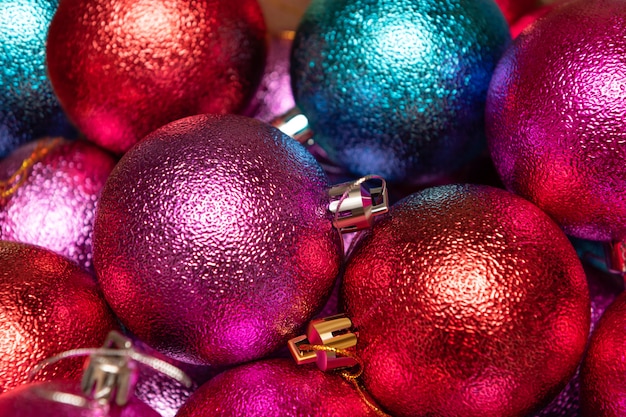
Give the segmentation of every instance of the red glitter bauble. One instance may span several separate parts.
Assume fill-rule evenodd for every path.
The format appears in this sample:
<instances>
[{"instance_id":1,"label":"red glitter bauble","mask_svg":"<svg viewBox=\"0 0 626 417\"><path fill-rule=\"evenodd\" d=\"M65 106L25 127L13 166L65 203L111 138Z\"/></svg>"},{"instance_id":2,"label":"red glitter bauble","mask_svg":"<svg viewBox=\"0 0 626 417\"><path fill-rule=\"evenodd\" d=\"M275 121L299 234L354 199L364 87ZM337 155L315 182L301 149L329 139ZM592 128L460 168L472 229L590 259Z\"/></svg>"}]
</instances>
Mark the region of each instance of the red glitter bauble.
<instances>
[{"instance_id":1,"label":"red glitter bauble","mask_svg":"<svg viewBox=\"0 0 626 417\"><path fill-rule=\"evenodd\" d=\"M529 202L506 191L485 186L456 185L432 188L408 197L392 207L388 217L380 221L358 241L346 266L343 293L347 313L358 331L357 353L365 363L364 385L384 409L396 417L410 416L519 417L543 405L563 388L573 374L582 355L590 325L590 300L584 272L573 248L563 233L550 218Z\"/></svg>"},{"instance_id":2,"label":"red glitter bauble","mask_svg":"<svg viewBox=\"0 0 626 417\"><path fill-rule=\"evenodd\" d=\"M265 56L265 25L260 7L255 0L159 0L63 0L51 23L47 45L47 61L52 85L64 109L87 138L114 152L124 152L144 136L159 127L182 117L204 113L229 113L241 110L251 96L262 75Z\"/></svg>"},{"instance_id":3,"label":"red glitter bauble","mask_svg":"<svg viewBox=\"0 0 626 417\"><path fill-rule=\"evenodd\" d=\"M105 182L116 162L112 156L89 142L43 139L20 148L0 162L0 178L6 185L3 191L4 196L0 200L0 239L28 243L44 247L71 259L88 269L92 269L92 236L96 205ZM8 180L15 175L13 181Z\"/></svg>"},{"instance_id":4,"label":"red glitter bauble","mask_svg":"<svg viewBox=\"0 0 626 417\"><path fill-rule=\"evenodd\" d=\"M14 242L0 242L0 392L11 389L28 381L30 370L43 360L70 349L101 346L110 331L117 328L116 319L104 301L93 278L81 268L65 258L42 248ZM80 378L83 360L74 359L59 362L39 373L37 379L46 380L61 378Z\"/></svg>"},{"instance_id":5,"label":"red glitter bauble","mask_svg":"<svg viewBox=\"0 0 626 417\"><path fill-rule=\"evenodd\" d=\"M601 319L592 337L581 371L581 406L584 417L623 417L626 413L626 293L622 293L607 310Z\"/></svg>"},{"instance_id":6,"label":"red glitter bauble","mask_svg":"<svg viewBox=\"0 0 626 417\"><path fill-rule=\"evenodd\" d=\"M537 6L540 0L495 0L505 17L508 23L511 24L515 22L518 18L527 13Z\"/></svg>"},{"instance_id":7,"label":"red glitter bauble","mask_svg":"<svg viewBox=\"0 0 626 417\"><path fill-rule=\"evenodd\" d=\"M294 417L305 416L328 417L336 416L349 417L372 417L377 416L360 397L355 387L336 374L325 373L313 366L299 366L288 359L273 359L241 366L225 372L212 379L193 394L176 416L181 417L212 417L218 415L222 417Z\"/></svg>"}]
</instances>

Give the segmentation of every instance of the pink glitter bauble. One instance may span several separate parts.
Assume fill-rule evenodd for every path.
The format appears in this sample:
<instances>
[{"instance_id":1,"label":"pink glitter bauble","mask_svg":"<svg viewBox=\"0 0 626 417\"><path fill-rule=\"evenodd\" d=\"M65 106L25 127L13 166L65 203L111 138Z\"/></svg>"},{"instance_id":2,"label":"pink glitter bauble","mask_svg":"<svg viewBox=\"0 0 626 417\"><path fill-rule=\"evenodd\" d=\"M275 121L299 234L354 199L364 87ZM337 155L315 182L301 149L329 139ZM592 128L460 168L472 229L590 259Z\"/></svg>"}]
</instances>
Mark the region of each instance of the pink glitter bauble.
<instances>
[{"instance_id":1,"label":"pink glitter bauble","mask_svg":"<svg viewBox=\"0 0 626 417\"><path fill-rule=\"evenodd\" d=\"M626 51L626 2L615 0L577 0L558 7L517 38L500 61L492 79L487 100L486 118L489 147L496 166L507 188L535 203L555 220L569 235L590 240L621 240L626 238L626 125L624 117L626 110L626 62L624 58Z\"/></svg>"},{"instance_id":2,"label":"pink glitter bauble","mask_svg":"<svg viewBox=\"0 0 626 417\"><path fill-rule=\"evenodd\" d=\"M601 319L591 339L587 354L583 363L581 373L581 404L584 417L623 417L626 413L626 358L624 354L626 350L626 293L622 293L607 310Z\"/></svg>"},{"instance_id":3,"label":"pink glitter bauble","mask_svg":"<svg viewBox=\"0 0 626 417\"><path fill-rule=\"evenodd\" d=\"M151 131L179 118L202 113L229 113L240 111L253 94L262 74L266 50L265 39L266 29L261 9L256 0L65 0L60 2L50 26L47 43L47 63L52 86L67 114L88 139L114 152L123 153Z\"/></svg>"},{"instance_id":4,"label":"pink glitter bauble","mask_svg":"<svg viewBox=\"0 0 626 417\"><path fill-rule=\"evenodd\" d=\"M256 118L265 122L269 122L285 113L295 107L295 102L291 87L291 80L289 71L290 65L289 61L293 36L293 32L287 32L281 35L272 36L270 43L265 70L259 87L256 93L245 110L242 114L251 117Z\"/></svg>"},{"instance_id":5,"label":"pink glitter bauble","mask_svg":"<svg viewBox=\"0 0 626 417\"><path fill-rule=\"evenodd\" d=\"M118 328L117 321L106 304L91 275L64 257L39 247L18 243L1 241L0 249L0 393L28 382L30 371L40 362L66 350L101 346L110 331ZM57 378L80 378L83 360L73 359L59 362L37 374L37 380L49 380Z\"/></svg>"},{"instance_id":6,"label":"pink glitter bauble","mask_svg":"<svg viewBox=\"0 0 626 417\"><path fill-rule=\"evenodd\" d=\"M336 374L322 372L314 366L299 366L289 359L274 359L244 365L222 373L201 387L191 397L175 417L212 417L218 415L222 417L296 417L305 416L328 417L372 417L377 416L360 397L355 387Z\"/></svg>"},{"instance_id":7,"label":"pink glitter bauble","mask_svg":"<svg viewBox=\"0 0 626 417\"><path fill-rule=\"evenodd\" d=\"M485 186L456 185L431 188L408 197L392 207L387 218L382 219L356 243L346 266L343 290L346 311L358 332L357 353L365 363L364 376L365 387L385 410L395 417L413 416L520 417L540 407L561 390L574 373L586 343L590 319L589 296L583 269L572 246L557 225L534 205L506 191Z\"/></svg>"},{"instance_id":8,"label":"pink glitter bauble","mask_svg":"<svg viewBox=\"0 0 626 417\"><path fill-rule=\"evenodd\" d=\"M88 142L43 139L20 148L0 162L0 180L6 181L26 163L33 163L19 177L21 181L13 192L0 200L0 239L28 243L44 247L73 260L87 269L92 269L92 234L96 205L105 182L116 162L112 156ZM45 149L45 155L36 158Z\"/></svg>"},{"instance_id":9,"label":"pink glitter bauble","mask_svg":"<svg viewBox=\"0 0 626 417\"><path fill-rule=\"evenodd\" d=\"M148 136L122 158L107 181L97 210L94 234L94 265L107 300L127 328L150 346L177 359L204 365L228 365L263 357L281 346L321 308L329 295L338 272L342 257L339 233L332 227L332 215L328 210L329 199L327 178L315 160L300 144L269 125L241 116L200 115L173 122Z\"/></svg>"},{"instance_id":10,"label":"pink glitter bauble","mask_svg":"<svg viewBox=\"0 0 626 417\"><path fill-rule=\"evenodd\" d=\"M145 404L131 397L126 405L120 406L113 404L109 406L100 406L94 403L89 407L70 404L66 402L77 399L85 399L78 382L68 381L54 381L48 382L24 385L0 396L0 416L5 417L129 417L159 417L158 413ZM53 393L70 395L75 397L67 397L57 396L55 400L50 397Z\"/></svg>"}]
</instances>

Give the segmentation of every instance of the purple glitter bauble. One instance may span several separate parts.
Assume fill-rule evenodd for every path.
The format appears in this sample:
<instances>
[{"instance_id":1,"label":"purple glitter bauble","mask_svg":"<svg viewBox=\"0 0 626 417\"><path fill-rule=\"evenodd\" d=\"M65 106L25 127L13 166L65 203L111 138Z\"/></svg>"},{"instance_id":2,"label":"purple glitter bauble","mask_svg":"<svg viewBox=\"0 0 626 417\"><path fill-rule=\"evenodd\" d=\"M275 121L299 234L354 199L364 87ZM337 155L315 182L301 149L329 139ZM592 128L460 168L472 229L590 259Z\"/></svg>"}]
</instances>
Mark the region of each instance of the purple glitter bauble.
<instances>
[{"instance_id":1,"label":"purple glitter bauble","mask_svg":"<svg viewBox=\"0 0 626 417\"><path fill-rule=\"evenodd\" d=\"M496 166L507 188L531 200L558 222L569 235L589 240L621 240L626 238L626 152L626 58L626 2L615 0L578 0L559 6L518 37L501 60L494 74L488 94L486 114L489 147Z\"/></svg>"},{"instance_id":2,"label":"purple glitter bauble","mask_svg":"<svg viewBox=\"0 0 626 417\"><path fill-rule=\"evenodd\" d=\"M86 399L80 388L80 383L71 381L54 381L20 386L14 390L0 396L0 416L5 417L40 417L44 416L53 417L159 417L158 413L142 402L134 398L130 398L128 403L121 407L114 404L101 406L95 403L81 406L72 404L72 401ZM53 393L58 395L52 397Z\"/></svg>"},{"instance_id":3,"label":"purple glitter bauble","mask_svg":"<svg viewBox=\"0 0 626 417\"><path fill-rule=\"evenodd\" d=\"M154 348L175 358L196 364L228 365L263 357L281 346L322 307L332 288L342 257L339 233L332 227L332 214L326 209L329 203L327 178L312 156L299 144L273 127L246 117L200 115L176 121L152 133L124 156L115 168L105 186L97 212L94 233L94 264L106 298L124 324L131 332Z\"/></svg>"},{"instance_id":4,"label":"purple glitter bauble","mask_svg":"<svg viewBox=\"0 0 626 417\"><path fill-rule=\"evenodd\" d=\"M269 44L268 54L264 73L259 88L250 103L242 114L267 122L269 122L281 115L292 109L295 105L291 87L291 80L289 72L289 60L292 42L290 35L293 32L286 32L279 36L273 36Z\"/></svg>"},{"instance_id":5,"label":"purple glitter bauble","mask_svg":"<svg viewBox=\"0 0 626 417\"><path fill-rule=\"evenodd\" d=\"M12 184L16 187L0 200L0 236L1 240L24 242L44 247L71 259L87 269L92 269L92 235L96 204L106 180L116 162L114 158L106 152L87 142L43 139L36 142L25 145L0 162L0 179L7 182L14 174L19 173L17 181L8 182L7 192Z\"/></svg>"},{"instance_id":6,"label":"purple glitter bauble","mask_svg":"<svg viewBox=\"0 0 626 417\"><path fill-rule=\"evenodd\" d=\"M296 417L305 416L328 417L334 416L349 417L367 417L376 415L360 397L356 389L339 375L322 372L314 366L299 366L288 359L274 359L245 365L222 373L201 387L180 410L176 417L211 417L215 416L228 417L244 416L251 417Z\"/></svg>"}]
</instances>

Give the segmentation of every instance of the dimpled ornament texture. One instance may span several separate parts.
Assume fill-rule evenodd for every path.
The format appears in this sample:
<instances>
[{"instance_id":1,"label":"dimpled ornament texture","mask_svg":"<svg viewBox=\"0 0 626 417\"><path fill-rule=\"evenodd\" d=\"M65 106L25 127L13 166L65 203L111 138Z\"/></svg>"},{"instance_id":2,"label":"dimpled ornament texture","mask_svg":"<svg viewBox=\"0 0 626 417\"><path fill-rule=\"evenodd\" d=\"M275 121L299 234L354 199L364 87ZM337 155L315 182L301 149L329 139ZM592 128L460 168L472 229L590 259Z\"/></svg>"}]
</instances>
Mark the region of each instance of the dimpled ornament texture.
<instances>
[{"instance_id":1,"label":"dimpled ornament texture","mask_svg":"<svg viewBox=\"0 0 626 417\"><path fill-rule=\"evenodd\" d=\"M590 345L582 367L581 394L581 405L584 417L621 417L626 415L626 359L624 355L626 348L626 293L623 293L606 311L591 339Z\"/></svg>"},{"instance_id":2,"label":"dimpled ornament texture","mask_svg":"<svg viewBox=\"0 0 626 417\"><path fill-rule=\"evenodd\" d=\"M200 113L226 113L240 110L252 94L262 74L265 55L265 25L260 7L255 0L159 0L63 0L50 26L47 57L52 84L66 112L89 139L114 152L124 152L145 135L173 120Z\"/></svg>"},{"instance_id":3,"label":"dimpled ornament texture","mask_svg":"<svg viewBox=\"0 0 626 417\"><path fill-rule=\"evenodd\" d=\"M94 263L106 298L128 329L151 346L175 358L198 364L227 365L262 357L282 345L322 307L332 288L341 260L340 235L332 228L325 174L313 158L301 145L271 126L242 116L220 116L200 115L176 121L152 133L124 156L107 181L97 210L94 234Z\"/></svg>"},{"instance_id":4,"label":"dimpled ornament texture","mask_svg":"<svg viewBox=\"0 0 626 417\"><path fill-rule=\"evenodd\" d=\"M5 417L40 417L44 416L51 417L160 417L158 413L142 402L131 397L126 405L121 407L115 405L107 406L94 405L82 407L66 403L69 399L59 397L59 401L54 401L49 398L52 393L68 394L83 398L84 396L80 389L79 383L68 381L53 381L34 384L24 385L12 391L0 396L0 416Z\"/></svg>"},{"instance_id":5,"label":"dimpled ornament texture","mask_svg":"<svg viewBox=\"0 0 626 417\"><path fill-rule=\"evenodd\" d=\"M28 382L29 372L39 362L63 351L77 348L101 346L109 331L117 328L116 320L104 301L92 277L82 269L65 258L42 248L14 242L0 242L0 340L0 393ZM79 378L84 360L64 360L38 373L38 379L47 380L58 378Z\"/></svg>"},{"instance_id":6,"label":"dimpled ornament texture","mask_svg":"<svg viewBox=\"0 0 626 417\"><path fill-rule=\"evenodd\" d=\"M388 181L421 181L435 175L451 172L476 155L485 147L483 114L487 88L494 68L510 39L506 22L492 0L314 0L304 16L294 41L291 64L292 85L296 102L308 118L317 142L326 150L332 160L359 175L374 173L384 176Z\"/></svg>"},{"instance_id":7,"label":"dimpled ornament texture","mask_svg":"<svg viewBox=\"0 0 626 417\"><path fill-rule=\"evenodd\" d=\"M322 372L314 366L299 366L289 359L273 359L241 366L218 375L195 392L179 412L176 417L211 417L215 416L228 417L246 416L251 417L295 417L306 416L329 417L333 416L344 417L372 417L376 415L362 400L354 387L337 374Z\"/></svg>"},{"instance_id":8,"label":"dimpled ornament texture","mask_svg":"<svg viewBox=\"0 0 626 417\"><path fill-rule=\"evenodd\" d=\"M489 90L486 115L489 145L494 162L507 188L531 200L556 220L567 233L576 237L593 240L620 240L626 238L626 126L623 115L626 111L626 39L623 35L626 28L626 2L614 0L586 0L571 2L555 9L518 38L499 63Z\"/></svg>"},{"instance_id":9,"label":"dimpled ornament texture","mask_svg":"<svg viewBox=\"0 0 626 417\"><path fill-rule=\"evenodd\" d=\"M54 94L46 73L45 60L45 44L48 28L59 2L55 0L0 0L0 158L5 156L20 145L42 136L71 134L73 130L63 113L60 105Z\"/></svg>"},{"instance_id":10,"label":"dimpled ornament texture","mask_svg":"<svg viewBox=\"0 0 626 417\"><path fill-rule=\"evenodd\" d=\"M13 193L4 198L0 198L0 236L2 240L17 241L39 245L72 259L87 269L92 269L92 235L96 204L106 180L116 163L113 157L89 142L60 140L52 141L46 139L25 145L0 162L0 180L5 181L44 148L48 148L46 155L35 163L23 174L24 180Z\"/></svg>"},{"instance_id":11,"label":"dimpled ornament texture","mask_svg":"<svg viewBox=\"0 0 626 417\"><path fill-rule=\"evenodd\" d=\"M482 186L459 185L433 188L412 195L391 207L389 217L381 221L357 243L346 267L343 292L347 312L359 333L358 353L366 365L364 379L366 388L391 415L398 417L411 416L520 417L546 403L560 391L572 376L583 352L590 325L590 302L584 272L573 248L558 226L531 203L503 190Z\"/></svg>"}]
</instances>

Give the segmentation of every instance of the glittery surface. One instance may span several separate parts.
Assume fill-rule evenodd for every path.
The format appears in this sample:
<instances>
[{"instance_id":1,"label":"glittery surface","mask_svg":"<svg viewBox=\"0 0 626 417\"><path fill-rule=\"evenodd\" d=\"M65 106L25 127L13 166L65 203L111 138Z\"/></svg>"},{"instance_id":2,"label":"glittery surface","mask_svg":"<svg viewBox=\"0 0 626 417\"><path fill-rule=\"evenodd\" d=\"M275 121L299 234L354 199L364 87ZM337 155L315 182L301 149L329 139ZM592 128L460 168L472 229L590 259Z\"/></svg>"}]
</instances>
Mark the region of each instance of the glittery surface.
<instances>
[{"instance_id":1,"label":"glittery surface","mask_svg":"<svg viewBox=\"0 0 626 417\"><path fill-rule=\"evenodd\" d=\"M13 194L4 199L0 198L0 236L2 240L17 241L39 245L72 259L87 269L92 269L92 235L96 204L106 180L115 164L113 157L90 143L81 141L60 141L45 157L37 162L27 171L26 179ZM22 162L30 158L37 146L48 141L48 139L25 145L0 162L0 180L6 181L21 166Z\"/></svg>"},{"instance_id":2,"label":"glittery surface","mask_svg":"<svg viewBox=\"0 0 626 417\"><path fill-rule=\"evenodd\" d=\"M351 417L372 417L376 415L361 399L354 387L337 374L322 372L314 366L298 366L290 359L273 359L244 365L218 375L194 393L187 404L182 408L177 417L211 417L217 415L224 417L296 417L305 416L328 417L334 416Z\"/></svg>"},{"instance_id":3,"label":"glittery surface","mask_svg":"<svg viewBox=\"0 0 626 417\"><path fill-rule=\"evenodd\" d=\"M623 291L623 279L621 283L615 277L591 267L585 267L590 294L591 304L591 331L593 331L604 312L614 300L619 293ZM536 417L578 417L581 415L580 404L580 365L574 376L560 394L547 406L539 412L533 415Z\"/></svg>"},{"instance_id":4,"label":"glittery surface","mask_svg":"<svg viewBox=\"0 0 626 417\"><path fill-rule=\"evenodd\" d=\"M5 156L20 145L43 136L52 135L74 135L73 130L63 113L60 105L54 94L46 73L45 60L45 41L49 25L58 4L57 0L0 0L0 158Z\"/></svg>"},{"instance_id":5,"label":"glittery surface","mask_svg":"<svg viewBox=\"0 0 626 417\"><path fill-rule=\"evenodd\" d=\"M289 72L290 65L289 60L292 42L288 37L288 33L281 36L273 36L269 45L267 60L265 70L259 87L255 95L247 107L242 114L268 122L292 109L295 105L291 87L291 80Z\"/></svg>"},{"instance_id":6,"label":"glittery surface","mask_svg":"<svg viewBox=\"0 0 626 417\"><path fill-rule=\"evenodd\" d=\"M313 158L301 145L269 125L240 116L215 116L203 115L180 120L154 132L124 156L107 181L97 210L94 234L94 264L106 298L128 329L151 346L176 358L199 364L226 365L262 357L281 346L322 307L332 288L341 260L340 235L332 228L327 195L327 179Z\"/></svg>"},{"instance_id":7,"label":"glittery surface","mask_svg":"<svg viewBox=\"0 0 626 417\"><path fill-rule=\"evenodd\" d=\"M145 404L132 397L126 405L121 407L115 405L98 407L95 403L91 408L81 407L50 400L45 397L51 393L69 394L83 398L79 382L63 381L55 381L21 386L17 389L0 396L0 416L5 417L40 417L44 416L51 417L159 417L158 413Z\"/></svg>"},{"instance_id":8,"label":"glittery surface","mask_svg":"<svg viewBox=\"0 0 626 417\"><path fill-rule=\"evenodd\" d=\"M226 113L240 110L253 93L261 77L265 55L265 26L261 10L256 0L164 0L156 2L152 0L63 0L50 26L47 50L47 59L52 85L67 113L89 139L115 152L124 152L145 135L171 121L190 115L204 113Z\"/></svg>"},{"instance_id":9,"label":"glittery surface","mask_svg":"<svg viewBox=\"0 0 626 417\"><path fill-rule=\"evenodd\" d=\"M573 375L584 349L590 322L589 294L583 269L570 243L554 222L532 204L503 190L483 186L457 185L432 188L406 198L392 207L389 216L378 223L358 241L346 267L343 294L347 312L359 333L357 352L366 365L364 375L366 388L390 414L397 416L520 417L546 403L561 390Z\"/></svg>"},{"instance_id":10,"label":"glittery surface","mask_svg":"<svg viewBox=\"0 0 626 417\"><path fill-rule=\"evenodd\" d=\"M0 242L0 392L13 388L28 381L29 371L41 361L63 351L76 348L101 346L109 331L117 328L116 320L106 305L91 276L73 263L58 255L38 247L12 242ZM61 361L39 373L38 380L47 380L61 378L78 378L81 373L83 359Z\"/></svg>"},{"instance_id":11,"label":"glittery surface","mask_svg":"<svg viewBox=\"0 0 626 417\"><path fill-rule=\"evenodd\" d=\"M584 417L621 417L626 415L626 359L624 355L626 348L626 293L623 293L606 311L591 339L589 348L582 367L581 376L581 402Z\"/></svg>"},{"instance_id":12,"label":"glittery surface","mask_svg":"<svg viewBox=\"0 0 626 417\"><path fill-rule=\"evenodd\" d=\"M297 104L308 118L315 134L315 139L328 153L331 159L359 175L374 173L381 175L389 181L419 181L457 169L485 147L483 118L485 98L492 71L510 39L506 22L492 0L314 0L304 16L294 41L291 64L292 83Z\"/></svg>"},{"instance_id":13,"label":"glittery surface","mask_svg":"<svg viewBox=\"0 0 626 417\"><path fill-rule=\"evenodd\" d=\"M498 65L488 95L486 116L489 146L497 168L507 188L534 202L560 224L569 235L591 240L620 240L626 238L626 126L623 115L626 110L626 60L626 39L623 35L626 28L626 2L614 0L579 0L558 7L517 38Z\"/></svg>"}]
</instances>

